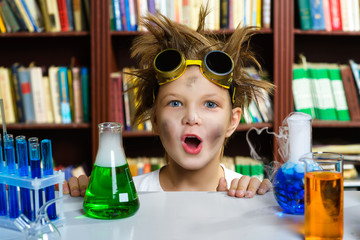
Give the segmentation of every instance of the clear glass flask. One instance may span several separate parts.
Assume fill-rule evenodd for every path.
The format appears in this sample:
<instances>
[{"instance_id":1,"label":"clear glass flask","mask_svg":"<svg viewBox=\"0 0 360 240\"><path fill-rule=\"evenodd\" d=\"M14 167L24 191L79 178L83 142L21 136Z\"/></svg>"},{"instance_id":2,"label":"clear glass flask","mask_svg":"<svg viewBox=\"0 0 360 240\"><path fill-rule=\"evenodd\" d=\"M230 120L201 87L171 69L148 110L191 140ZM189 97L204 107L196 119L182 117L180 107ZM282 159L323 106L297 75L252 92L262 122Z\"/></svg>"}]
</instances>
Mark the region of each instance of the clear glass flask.
<instances>
[{"instance_id":1,"label":"clear glass flask","mask_svg":"<svg viewBox=\"0 0 360 240\"><path fill-rule=\"evenodd\" d=\"M92 171L88 187L84 199L83 208L87 215L94 218L109 219L125 218L135 214L139 207L139 201L135 187L124 152L122 142L122 123L106 122L98 125L99 129L99 145L94 165Z\"/></svg>"}]
</instances>

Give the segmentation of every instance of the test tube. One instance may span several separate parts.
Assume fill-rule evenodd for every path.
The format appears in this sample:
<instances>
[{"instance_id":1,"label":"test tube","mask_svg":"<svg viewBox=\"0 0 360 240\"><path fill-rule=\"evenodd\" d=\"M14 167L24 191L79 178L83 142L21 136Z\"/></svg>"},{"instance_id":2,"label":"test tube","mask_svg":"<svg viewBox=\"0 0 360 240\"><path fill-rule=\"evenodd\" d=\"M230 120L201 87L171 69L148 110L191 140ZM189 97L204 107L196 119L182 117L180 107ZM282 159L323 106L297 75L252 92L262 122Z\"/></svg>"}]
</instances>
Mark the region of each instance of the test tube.
<instances>
[{"instance_id":1,"label":"test tube","mask_svg":"<svg viewBox=\"0 0 360 240\"><path fill-rule=\"evenodd\" d=\"M18 162L18 168L19 176L29 176L29 165L28 161L27 144L25 136L21 135L15 138L16 146L16 150ZM30 219L32 219L31 205L30 194L30 190L27 188L20 188L20 193L21 211L24 215Z\"/></svg>"},{"instance_id":2,"label":"test tube","mask_svg":"<svg viewBox=\"0 0 360 240\"><path fill-rule=\"evenodd\" d=\"M8 134L4 136L4 141L5 157L9 175L10 174L15 174L17 170L16 167L15 157L14 142L13 136L12 134ZM19 206L18 197L17 186L9 185L8 183L8 189L9 211L9 217L12 218L17 218L19 215Z\"/></svg>"},{"instance_id":3,"label":"test tube","mask_svg":"<svg viewBox=\"0 0 360 240\"><path fill-rule=\"evenodd\" d=\"M0 183L0 216L6 216L7 214L7 199L6 188L5 184ZM3 156L3 152L1 135L0 133L0 172L5 172L4 160Z\"/></svg>"},{"instance_id":4,"label":"test tube","mask_svg":"<svg viewBox=\"0 0 360 240\"><path fill-rule=\"evenodd\" d=\"M43 165L43 172L44 176L54 175L53 174L53 166L52 153L51 140L47 139L45 139L41 141L41 149ZM55 190L54 186L50 186L45 188L45 195L46 201L49 201L55 198ZM55 202L48 207L47 212L48 216L50 220L53 220L57 218L56 213L56 209Z\"/></svg>"},{"instance_id":5,"label":"test tube","mask_svg":"<svg viewBox=\"0 0 360 240\"><path fill-rule=\"evenodd\" d=\"M41 178L41 169L40 150L40 149L37 137L33 137L28 139L29 147L29 156L30 160L31 176L33 178ZM39 198L39 204L37 207L35 204L35 211L43 205L42 189L39 189L38 200ZM36 197L34 192L34 203L36 203Z\"/></svg>"}]
</instances>

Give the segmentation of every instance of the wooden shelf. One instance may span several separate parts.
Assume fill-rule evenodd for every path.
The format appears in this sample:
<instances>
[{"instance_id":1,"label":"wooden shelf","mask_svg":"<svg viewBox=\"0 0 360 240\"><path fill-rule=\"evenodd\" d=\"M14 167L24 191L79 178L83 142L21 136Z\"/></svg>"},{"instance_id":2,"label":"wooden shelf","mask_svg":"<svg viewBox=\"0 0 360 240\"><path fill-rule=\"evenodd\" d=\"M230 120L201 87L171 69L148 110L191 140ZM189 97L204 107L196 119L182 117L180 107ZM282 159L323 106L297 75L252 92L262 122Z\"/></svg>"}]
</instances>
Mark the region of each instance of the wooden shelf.
<instances>
[{"instance_id":1,"label":"wooden shelf","mask_svg":"<svg viewBox=\"0 0 360 240\"><path fill-rule=\"evenodd\" d=\"M360 121L353 121L345 122L337 121L329 121L313 120L312 125L313 129L314 127L317 128L360 128Z\"/></svg>"},{"instance_id":2,"label":"wooden shelf","mask_svg":"<svg viewBox=\"0 0 360 240\"><path fill-rule=\"evenodd\" d=\"M360 36L360 32L358 31L324 31L306 30L306 31L299 29L295 29L293 30L294 34L301 35L321 35L338 36Z\"/></svg>"}]
</instances>

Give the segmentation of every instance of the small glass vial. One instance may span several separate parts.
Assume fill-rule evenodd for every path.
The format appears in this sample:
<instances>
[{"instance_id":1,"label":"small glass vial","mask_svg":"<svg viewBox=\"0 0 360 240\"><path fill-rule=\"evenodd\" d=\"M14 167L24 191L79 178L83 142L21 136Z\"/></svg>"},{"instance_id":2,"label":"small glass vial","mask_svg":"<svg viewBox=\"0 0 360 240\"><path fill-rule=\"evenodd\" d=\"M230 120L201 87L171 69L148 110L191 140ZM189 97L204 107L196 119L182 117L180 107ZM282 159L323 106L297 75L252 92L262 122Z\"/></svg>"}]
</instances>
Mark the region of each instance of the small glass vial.
<instances>
[{"instance_id":1,"label":"small glass vial","mask_svg":"<svg viewBox=\"0 0 360 240\"><path fill-rule=\"evenodd\" d=\"M122 123L106 122L98 125L99 129L99 147L97 153L95 162L92 171L88 187L84 199L83 208L87 215L91 217L103 219L110 219L125 218L134 215L137 211L139 207L139 202L138 197L125 155L122 143Z\"/></svg>"}]
</instances>

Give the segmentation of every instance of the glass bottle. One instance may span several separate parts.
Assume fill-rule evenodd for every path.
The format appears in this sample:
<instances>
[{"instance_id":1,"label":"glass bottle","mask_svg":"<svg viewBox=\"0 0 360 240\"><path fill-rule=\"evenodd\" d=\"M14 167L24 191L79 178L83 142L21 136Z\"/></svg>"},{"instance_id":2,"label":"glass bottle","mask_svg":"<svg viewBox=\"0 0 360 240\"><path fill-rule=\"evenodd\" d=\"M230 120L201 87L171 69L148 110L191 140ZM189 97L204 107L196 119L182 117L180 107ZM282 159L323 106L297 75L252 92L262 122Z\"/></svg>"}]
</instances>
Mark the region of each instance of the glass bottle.
<instances>
[{"instance_id":1,"label":"glass bottle","mask_svg":"<svg viewBox=\"0 0 360 240\"><path fill-rule=\"evenodd\" d=\"M83 208L87 215L94 218L107 219L125 218L135 214L139 207L139 201L135 187L124 152L122 142L122 123L106 122L98 125L99 129L99 147L97 153L95 162L92 171L88 187L84 199Z\"/></svg>"}]
</instances>

